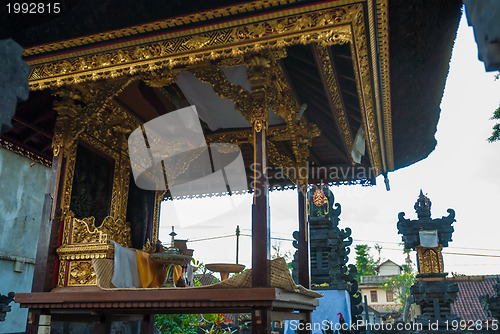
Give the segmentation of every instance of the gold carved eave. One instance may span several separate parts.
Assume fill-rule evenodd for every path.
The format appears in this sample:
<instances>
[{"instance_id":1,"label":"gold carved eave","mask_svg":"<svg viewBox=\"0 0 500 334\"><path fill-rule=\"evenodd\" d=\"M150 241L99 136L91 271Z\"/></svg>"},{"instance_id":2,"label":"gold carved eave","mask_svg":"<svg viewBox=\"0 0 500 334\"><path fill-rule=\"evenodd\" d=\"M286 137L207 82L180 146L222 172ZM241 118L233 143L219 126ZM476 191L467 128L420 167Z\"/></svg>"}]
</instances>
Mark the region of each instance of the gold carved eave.
<instances>
[{"instance_id":1,"label":"gold carved eave","mask_svg":"<svg viewBox=\"0 0 500 334\"><path fill-rule=\"evenodd\" d=\"M377 99L377 110L379 122L379 131L385 134L384 140L381 143L384 158L384 169L387 171L394 171L394 165L393 143L392 130L392 116L390 88L389 56L388 0L379 1L375 2L375 8L373 8L373 2L368 1L368 16L370 35L373 44L378 44L378 53L376 47L372 46L371 48L372 64L373 68L379 70L374 71L375 93L379 99ZM376 63L379 58L380 64ZM374 34L377 30L377 35ZM381 87L379 84L379 77Z\"/></svg>"},{"instance_id":2,"label":"gold carved eave","mask_svg":"<svg viewBox=\"0 0 500 334\"><path fill-rule=\"evenodd\" d=\"M100 33L78 37L72 39L35 46L24 50L24 56L36 59L42 59L47 53L57 53L50 56L50 60L61 59L65 56L56 54L72 48L71 54L76 56L124 48L132 45L152 43L166 39L205 33L218 29L222 29L245 25L251 23L256 23L280 17L285 17L300 14L311 11L315 11L348 5L363 2L358 0L347 0L321 1L315 4L304 5L285 9L278 9L283 5L292 5L301 1L293 0L258 0L254 1L221 7L157 21ZM243 18L235 18L231 16L245 14ZM95 46L98 42L102 46ZM192 28L193 25L199 26ZM262 13L265 8L266 12Z\"/></svg>"},{"instance_id":3,"label":"gold carved eave","mask_svg":"<svg viewBox=\"0 0 500 334\"><path fill-rule=\"evenodd\" d=\"M162 41L125 47L96 53L91 49L88 54L77 56L73 53L66 54L64 59L57 57L27 60L32 67L30 75L30 89L35 90L92 80L105 79L121 76L153 71L162 68L180 67L218 59L231 58L247 53L260 51L264 49L279 49L290 45L316 43L334 44L349 39L344 27L351 22L356 12L361 8L360 4L341 7L319 9L311 11L315 6L299 7L303 14L282 17L276 13L264 21L220 29L219 25L211 26L212 30L196 35L194 29L189 36L173 37L168 34L164 35ZM328 2L319 7L335 6L338 2ZM136 43L143 42L139 39Z\"/></svg>"},{"instance_id":4,"label":"gold carved eave","mask_svg":"<svg viewBox=\"0 0 500 334\"><path fill-rule=\"evenodd\" d=\"M153 23L31 48L24 51L32 68L30 75L30 88L34 90L118 77L126 75L147 74L165 70L182 71L184 67L217 60L218 66L233 65L245 55L255 52L282 50L291 45L316 43L319 47L350 42L356 67L358 92L364 113L363 122L371 165L377 168L381 173L393 170L392 127L390 97L387 0L365 1L346 0L322 2L272 11L286 2L278 0L251 2L164 20ZM213 23L212 19L222 18L247 12L247 17ZM184 28L185 24L204 24L204 27ZM267 13L251 14L263 8L269 8ZM134 39L122 41L127 35ZM344 141L348 142L348 136L344 133ZM164 31L176 27L177 31ZM59 54L47 55L51 51ZM99 47L92 43L100 43Z\"/></svg>"},{"instance_id":5,"label":"gold carved eave","mask_svg":"<svg viewBox=\"0 0 500 334\"><path fill-rule=\"evenodd\" d=\"M68 48L76 48L90 45L101 42L112 41L119 38L133 37L142 34L146 34L155 32L155 36L147 39L143 39L143 42L151 42L162 38L157 32L168 29L179 29L186 25L201 24L206 25L193 30L197 33L207 32L211 28L207 24L210 20L219 19L230 19L232 15L250 14L258 10L267 9L271 10L281 5L292 4L297 0L258 0L245 3L196 12L194 13L148 23L86 36L79 37L59 42L51 43L29 48L24 51L24 57L33 56ZM237 20L231 23L223 22L216 24L222 28L232 25L243 24L252 18L243 20ZM189 34L184 31L170 34L172 38ZM115 48L123 46L125 44L116 43ZM255 16L254 21L260 20L260 16ZM286 12L293 13L293 9Z\"/></svg>"}]
</instances>

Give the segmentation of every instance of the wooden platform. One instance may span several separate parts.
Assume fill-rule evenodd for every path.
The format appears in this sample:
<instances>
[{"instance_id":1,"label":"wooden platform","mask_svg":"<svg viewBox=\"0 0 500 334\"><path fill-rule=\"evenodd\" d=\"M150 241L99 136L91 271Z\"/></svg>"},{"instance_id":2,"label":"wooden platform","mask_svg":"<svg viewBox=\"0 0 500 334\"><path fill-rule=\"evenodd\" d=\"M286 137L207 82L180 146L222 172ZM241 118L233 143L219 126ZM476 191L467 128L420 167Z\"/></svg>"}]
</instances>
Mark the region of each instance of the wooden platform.
<instances>
[{"instance_id":1,"label":"wooden platform","mask_svg":"<svg viewBox=\"0 0 500 334\"><path fill-rule=\"evenodd\" d=\"M33 293L21 293L16 295L16 301L23 308L37 309L53 316L53 320L57 319L59 314L66 317L72 313L73 317L104 314L136 314L141 315L174 313L178 314L191 313L248 313L256 309L266 309L276 314L278 318L287 318L286 314L290 314L289 319L298 318L292 311L313 311L318 305L318 299L300 294L290 292L277 288L248 288L226 289L161 289L117 290L109 291L94 287L87 288L70 288L56 289L51 292Z\"/></svg>"}]
</instances>

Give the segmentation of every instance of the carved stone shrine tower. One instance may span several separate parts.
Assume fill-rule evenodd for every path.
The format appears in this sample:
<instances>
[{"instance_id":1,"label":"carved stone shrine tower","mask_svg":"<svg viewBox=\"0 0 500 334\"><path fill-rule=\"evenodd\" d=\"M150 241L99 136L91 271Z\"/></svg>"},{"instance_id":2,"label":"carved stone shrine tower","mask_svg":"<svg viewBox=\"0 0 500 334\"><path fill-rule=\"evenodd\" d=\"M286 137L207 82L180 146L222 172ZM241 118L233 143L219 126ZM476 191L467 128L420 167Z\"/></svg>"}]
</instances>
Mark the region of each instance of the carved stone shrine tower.
<instances>
[{"instance_id":1,"label":"carved stone shrine tower","mask_svg":"<svg viewBox=\"0 0 500 334\"><path fill-rule=\"evenodd\" d=\"M451 313L450 306L457 297L458 287L457 283L446 280L447 273L445 273L441 251L443 247L447 247L454 230L451 224L455 221L455 213L453 209L448 209L448 216L437 219L431 219L431 201L421 191L418 199L414 206L418 219L414 220L405 219L405 212L399 212L397 226L399 234L402 234L405 249L417 250L417 264L418 268L417 281L411 288L411 294L421 309L421 314L416 318L416 322L423 324L423 329L420 333L431 332L430 324L433 332L443 333L448 332L447 328L451 328L452 322L458 320L457 316Z\"/></svg>"},{"instance_id":2,"label":"carved stone shrine tower","mask_svg":"<svg viewBox=\"0 0 500 334\"><path fill-rule=\"evenodd\" d=\"M349 247L352 243L351 228L339 229L338 225L340 220L341 209L341 205L335 202L333 193L325 186L315 186L308 191L307 200L308 219L310 232L310 250L311 284L316 285L329 285L324 289L339 290L347 290L351 297L351 310L353 319L363 311L358 305L361 301L361 295L355 299L354 295L358 292L358 284L355 279L357 271L354 265L346 265L350 251ZM297 280L297 251L292 263L294 279ZM298 232L294 232L293 237L297 240ZM294 241L294 247L297 247L297 241Z\"/></svg>"}]
</instances>

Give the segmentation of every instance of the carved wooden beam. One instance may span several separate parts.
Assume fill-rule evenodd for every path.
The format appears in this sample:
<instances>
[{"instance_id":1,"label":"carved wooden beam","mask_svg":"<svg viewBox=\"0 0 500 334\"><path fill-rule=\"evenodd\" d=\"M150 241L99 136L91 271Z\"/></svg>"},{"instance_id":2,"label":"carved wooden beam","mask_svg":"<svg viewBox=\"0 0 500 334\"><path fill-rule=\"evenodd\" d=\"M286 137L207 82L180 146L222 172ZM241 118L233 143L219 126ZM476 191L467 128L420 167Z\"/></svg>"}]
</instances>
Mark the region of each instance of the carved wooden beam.
<instances>
[{"instance_id":1,"label":"carved wooden beam","mask_svg":"<svg viewBox=\"0 0 500 334\"><path fill-rule=\"evenodd\" d=\"M210 143L217 142L228 142L237 144L240 143L252 143L252 129L243 129L241 130L235 130L206 134L205 137L206 141ZM289 131L288 125L279 125L270 127L268 129L267 138L273 141L289 141L293 138ZM321 133L321 132L315 123L306 123L297 127L296 136L307 139L311 139L318 137Z\"/></svg>"},{"instance_id":2,"label":"carved wooden beam","mask_svg":"<svg viewBox=\"0 0 500 334\"><path fill-rule=\"evenodd\" d=\"M234 84L228 81L225 75L221 69L214 65L206 65L208 66L190 68L191 73L202 82L210 84L216 94L235 103L235 108L242 114L245 119L251 123L252 117L252 112L251 108L252 100L252 94L239 85Z\"/></svg>"},{"instance_id":3,"label":"carved wooden beam","mask_svg":"<svg viewBox=\"0 0 500 334\"><path fill-rule=\"evenodd\" d=\"M329 51L327 46L319 46L317 45L313 47L315 59L317 64L326 94L328 96L329 106L341 135L344 146L350 161L354 164L350 152L351 154L353 143L353 139L340 90Z\"/></svg>"}]
</instances>

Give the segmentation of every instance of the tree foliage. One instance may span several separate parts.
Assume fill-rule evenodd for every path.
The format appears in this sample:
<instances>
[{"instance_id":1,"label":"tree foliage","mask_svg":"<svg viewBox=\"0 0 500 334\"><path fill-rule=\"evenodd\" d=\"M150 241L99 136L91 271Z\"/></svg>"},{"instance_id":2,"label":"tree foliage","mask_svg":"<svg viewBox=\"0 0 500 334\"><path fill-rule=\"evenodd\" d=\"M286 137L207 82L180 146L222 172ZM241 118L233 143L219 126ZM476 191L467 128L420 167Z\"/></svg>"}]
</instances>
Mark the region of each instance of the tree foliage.
<instances>
[{"instance_id":1,"label":"tree foliage","mask_svg":"<svg viewBox=\"0 0 500 334\"><path fill-rule=\"evenodd\" d=\"M155 316L155 325L159 332L163 334L176 334L180 333L189 334L196 334L200 321L199 315L195 314L159 314Z\"/></svg>"},{"instance_id":2,"label":"tree foliage","mask_svg":"<svg viewBox=\"0 0 500 334\"><path fill-rule=\"evenodd\" d=\"M355 245L357 275L355 280L360 281L360 276L369 275L376 275L377 273L375 269L379 264L380 260L381 259L375 260L370 253L371 248L367 245L363 244Z\"/></svg>"},{"instance_id":3,"label":"tree foliage","mask_svg":"<svg viewBox=\"0 0 500 334\"><path fill-rule=\"evenodd\" d=\"M401 310L403 310L405 306L408 296L410 296L410 287L414 284L415 280L415 273L405 271L400 275L394 276L387 280L383 282L381 288L383 288L386 292L391 293L395 296L395 298L401 306Z\"/></svg>"},{"instance_id":4,"label":"tree foliage","mask_svg":"<svg viewBox=\"0 0 500 334\"><path fill-rule=\"evenodd\" d=\"M383 282L381 287L388 293L392 293L397 301L401 306L401 311L404 310L407 298L410 296L410 290L411 286L415 283L416 275L413 271L413 267L409 259L409 255L411 250L407 249L403 249L403 253L407 255L407 263L402 265L403 273L400 275L394 276L387 280ZM399 245L404 246L404 243Z\"/></svg>"},{"instance_id":5,"label":"tree foliage","mask_svg":"<svg viewBox=\"0 0 500 334\"><path fill-rule=\"evenodd\" d=\"M489 143L500 140L500 123L498 123L493 126L493 130L492 134L488 139ZM492 118L490 119L495 120L499 120L500 122L500 105L494 112ZM500 71L496 74L495 79L495 80L499 80L500 78Z\"/></svg>"},{"instance_id":6,"label":"tree foliage","mask_svg":"<svg viewBox=\"0 0 500 334\"><path fill-rule=\"evenodd\" d=\"M489 142L493 142L499 140L500 140L500 123L498 123L493 126L493 132L491 136L488 139ZM500 106L498 107L494 113L492 118L490 119L495 120L499 120L500 122Z\"/></svg>"}]
</instances>

